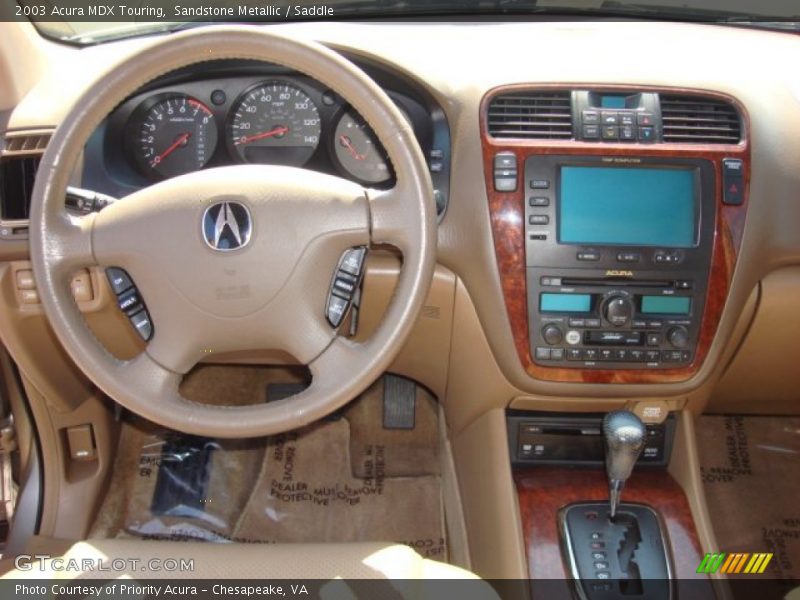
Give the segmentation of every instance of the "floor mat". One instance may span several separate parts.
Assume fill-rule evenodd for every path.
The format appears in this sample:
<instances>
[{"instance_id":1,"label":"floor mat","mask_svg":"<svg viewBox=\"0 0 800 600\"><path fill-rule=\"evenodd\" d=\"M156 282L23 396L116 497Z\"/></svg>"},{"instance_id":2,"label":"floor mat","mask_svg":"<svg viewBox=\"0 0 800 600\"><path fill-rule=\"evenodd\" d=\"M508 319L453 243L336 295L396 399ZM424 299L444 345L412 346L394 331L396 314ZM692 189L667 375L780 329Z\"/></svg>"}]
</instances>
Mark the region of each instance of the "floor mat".
<instances>
[{"instance_id":1,"label":"floor mat","mask_svg":"<svg viewBox=\"0 0 800 600\"><path fill-rule=\"evenodd\" d=\"M705 493L714 530L722 552L774 552L766 572L776 579L800 579L800 453L800 417L703 416L697 422L697 437Z\"/></svg>"},{"instance_id":2,"label":"floor mat","mask_svg":"<svg viewBox=\"0 0 800 600\"><path fill-rule=\"evenodd\" d=\"M439 457L437 402L420 387L417 392L416 425L413 430L383 430L382 425L382 383L381 379L336 417L287 434L252 440L212 440L174 434L135 418L125 419L109 491L91 532L92 537L135 537L253 542L317 542L390 541L408 544L427 557L446 560L446 552ZM264 385L275 380L247 371L224 372L225 367L214 367L214 379L228 375L245 380L254 394L265 394ZM198 390L213 389L196 384Z\"/></svg>"}]
</instances>

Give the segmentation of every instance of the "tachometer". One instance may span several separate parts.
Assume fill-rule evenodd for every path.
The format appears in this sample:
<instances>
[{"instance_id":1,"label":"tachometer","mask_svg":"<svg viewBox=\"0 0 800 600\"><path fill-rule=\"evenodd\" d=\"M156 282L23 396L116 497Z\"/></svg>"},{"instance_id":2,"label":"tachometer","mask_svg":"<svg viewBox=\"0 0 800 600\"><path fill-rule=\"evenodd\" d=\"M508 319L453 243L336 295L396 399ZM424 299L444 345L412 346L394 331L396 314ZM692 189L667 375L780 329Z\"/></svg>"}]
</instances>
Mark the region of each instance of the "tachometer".
<instances>
[{"instance_id":1,"label":"tachometer","mask_svg":"<svg viewBox=\"0 0 800 600\"><path fill-rule=\"evenodd\" d=\"M131 145L140 170L147 176L155 178L167 178L198 170L205 166L211 158L217 143L217 129L212 111L200 101L187 95L172 94L164 96L158 96L147 101L138 109L134 117Z\"/></svg>"},{"instance_id":2,"label":"tachometer","mask_svg":"<svg viewBox=\"0 0 800 600\"><path fill-rule=\"evenodd\" d=\"M307 94L294 85L279 81L273 81L257 85L244 93L233 106L233 116L229 125L229 144L243 162L300 166L306 163L313 154L319 143L321 128L318 108Z\"/></svg>"}]
</instances>

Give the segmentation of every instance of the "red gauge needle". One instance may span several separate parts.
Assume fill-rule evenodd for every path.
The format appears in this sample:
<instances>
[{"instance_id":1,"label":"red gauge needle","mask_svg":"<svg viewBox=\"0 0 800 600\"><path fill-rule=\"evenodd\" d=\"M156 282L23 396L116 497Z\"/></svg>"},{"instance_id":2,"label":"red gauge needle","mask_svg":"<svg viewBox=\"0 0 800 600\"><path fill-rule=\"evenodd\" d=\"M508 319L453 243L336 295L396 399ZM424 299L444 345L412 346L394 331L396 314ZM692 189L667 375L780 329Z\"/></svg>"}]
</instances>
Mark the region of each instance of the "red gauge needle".
<instances>
[{"instance_id":1,"label":"red gauge needle","mask_svg":"<svg viewBox=\"0 0 800 600\"><path fill-rule=\"evenodd\" d=\"M185 144L191 136L191 134L187 132L179 136L172 145L159 155L151 162L151 167L154 168L164 160L168 156L179 147Z\"/></svg>"},{"instance_id":2,"label":"red gauge needle","mask_svg":"<svg viewBox=\"0 0 800 600\"><path fill-rule=\"evenodd\" d=\"M240 145L250 143L262 139L270 137L283 135L289 131L288 127L282 126L278 126L271 130L249 136L241 136L235 143L235 145Z\"/></svg>"},{"instance_id":3,"label":"red gauge needle","mask_svg":"<svg viewBox=\"0 0 800 600\"><path fill-rule=\"evenodd\" d=\"M366 158L365 155L359 154L353 145L349 137L343 134L339 138L340 144L344 147L350 152L354 159L359 160L363 160Z\"/></svg>"}]
</instances>

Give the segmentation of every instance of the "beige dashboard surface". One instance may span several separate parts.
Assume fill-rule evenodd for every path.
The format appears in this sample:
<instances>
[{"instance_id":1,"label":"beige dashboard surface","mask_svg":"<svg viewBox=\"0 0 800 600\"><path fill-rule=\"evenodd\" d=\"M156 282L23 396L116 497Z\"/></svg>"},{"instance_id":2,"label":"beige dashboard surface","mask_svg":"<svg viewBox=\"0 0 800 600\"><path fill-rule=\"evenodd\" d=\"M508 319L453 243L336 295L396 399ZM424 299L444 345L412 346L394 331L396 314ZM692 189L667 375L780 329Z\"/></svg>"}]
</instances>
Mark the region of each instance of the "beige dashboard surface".
<instances>
[{"instance_id":1,"label":"beige dashboard surface","mask_svg":"<svg viewBox=\"0 0 800 600\"><path fill-rule=\"evenodd\" d=\"M521 23L316 23L275 25L284 34L320 41L354 58L378 62L424 85L445 111L453 140L450 203L439 228L438 262L453 271L462 281L475 307L494 359L507 382L504 398L522 393L542 398L558 396L613 398L660 396L682 398L718 377L724 366L720 360L749 295L760 280L779 267L800 263L800 201L797 191L800 187L800 80L788 65L800 63L800 38L794 35L741 28L695 24L629 22ZM516 353L502 295L492 241L480 144L479 103L487 92L498 85L554 83L570 85L605 83L690 88L727 93L740 101L747 110L751 128L752 166L749 209L738 265L718 333L703 367L692 380L666 385L602 385L551 383L533 380L524 372ZM156 41L152 38L127 41L80 50L47 45L51 59L48 70L9 117L8 128L19 129L58 125L74 99L101 73L128 55Z\"/></svg>"}]
</instances>

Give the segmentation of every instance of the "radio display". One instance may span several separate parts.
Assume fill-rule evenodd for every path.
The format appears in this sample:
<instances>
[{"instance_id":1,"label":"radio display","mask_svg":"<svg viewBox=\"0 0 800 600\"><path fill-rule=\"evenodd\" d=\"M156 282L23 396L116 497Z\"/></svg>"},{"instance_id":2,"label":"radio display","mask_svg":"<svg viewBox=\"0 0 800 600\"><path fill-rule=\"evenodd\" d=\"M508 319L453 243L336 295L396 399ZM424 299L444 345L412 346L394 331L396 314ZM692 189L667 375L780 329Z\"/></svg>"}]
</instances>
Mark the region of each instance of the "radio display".
<instances>
[{"instance_id":1,"label":"radio display","mask_svg":"<svg viewBox=\"0 0 800 600\"><path fill-rule=\"evenodd\" d=\"M591 310L592 298L591 294L572 294L550 293L542 293L540 297L540 310L543 312L588 312Z\"/></svg>"},{"instance_id":2,"label":"radio display","mask_svg":"<svg viewBox=\"0 0 800 600\"><path fill-rule=\"evenodd\" d=\"M697 171L693 168L651 168L576 166L563 165L560 170L560 189L558 207L558 238L561 243L681 247L695 247L697 240Z\"/></svg>"},{"instance_id":3,"label":"radio display","mask_svg":"<svg viewBox=\"0 0 800 600\"><path fill-rule=\"evenodd\" d=\"M691 304L691 298L687 297L671 296L652 296L646 295L641 297L641 314L661 314L684 315L689 315Z\"/></svg>"}]
</instances>

